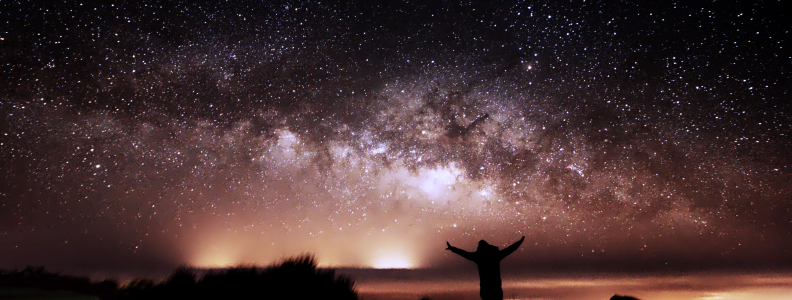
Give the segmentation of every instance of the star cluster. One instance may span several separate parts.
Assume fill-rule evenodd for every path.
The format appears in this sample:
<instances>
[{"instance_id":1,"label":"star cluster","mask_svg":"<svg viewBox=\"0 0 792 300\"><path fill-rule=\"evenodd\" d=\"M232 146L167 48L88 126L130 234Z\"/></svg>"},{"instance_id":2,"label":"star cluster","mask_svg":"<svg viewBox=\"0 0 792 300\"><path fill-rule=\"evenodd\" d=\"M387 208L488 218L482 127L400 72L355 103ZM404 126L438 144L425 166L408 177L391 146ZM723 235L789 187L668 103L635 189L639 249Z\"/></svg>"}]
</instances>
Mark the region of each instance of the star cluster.
<instances>
[{"instance_id":1,"label":"star cluster","mask_svg":"<svg viewBox=\"0 0 792 300\"><path fill-rule=\"evenodd\" d=\"M425 267L456 263L442 256L445 240L469 249L481 238L503 246L525 234L526 241L514 265L542 269L671 269L790 267L791 139L789 27L778 9L769 3L642 4L587 1L471 4L438 1L390 4L231 1L214 3L138 1L110 3L4 3L0 58L2 135L0 146L0 267L10 268L33 264L84 270L167 268L183 263L207 266L264 262L308 251L330 266Z\"/></svg>"}]
</instances>

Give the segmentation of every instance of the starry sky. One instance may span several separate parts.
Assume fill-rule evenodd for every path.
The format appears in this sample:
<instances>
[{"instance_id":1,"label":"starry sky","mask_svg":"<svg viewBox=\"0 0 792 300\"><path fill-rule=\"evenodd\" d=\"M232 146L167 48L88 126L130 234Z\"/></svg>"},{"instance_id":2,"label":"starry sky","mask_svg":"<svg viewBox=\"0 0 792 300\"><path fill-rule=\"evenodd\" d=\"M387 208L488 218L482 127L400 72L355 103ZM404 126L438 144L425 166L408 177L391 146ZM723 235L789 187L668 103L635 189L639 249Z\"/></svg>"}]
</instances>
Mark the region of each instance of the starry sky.
<instances>
[{"instance_id":1,"label":"starry sky","mask_svg":"<svg viewBox=\"0 0 792 300\"><path fill-rule=\"evenodd\" d=\"M40 264L54 270L167 270L181 264L212 267L246 263L264 264L301 253L314 253L321 264L330 266L392 268L443 268L465 263L445 250L445 242L472 251L481 238L502 248L526 235L524 246L508 258L508 267L524 270L616 270L789 269L792 265L792 121L789 17L777 2L659 1L648 3L573 1L497 1L489 3L446 1L395 1L383 4L354 1L73 1L57 4L41 1L2 1L0 9L0 268L11 269Z\"/></svg>"}]
</instances>

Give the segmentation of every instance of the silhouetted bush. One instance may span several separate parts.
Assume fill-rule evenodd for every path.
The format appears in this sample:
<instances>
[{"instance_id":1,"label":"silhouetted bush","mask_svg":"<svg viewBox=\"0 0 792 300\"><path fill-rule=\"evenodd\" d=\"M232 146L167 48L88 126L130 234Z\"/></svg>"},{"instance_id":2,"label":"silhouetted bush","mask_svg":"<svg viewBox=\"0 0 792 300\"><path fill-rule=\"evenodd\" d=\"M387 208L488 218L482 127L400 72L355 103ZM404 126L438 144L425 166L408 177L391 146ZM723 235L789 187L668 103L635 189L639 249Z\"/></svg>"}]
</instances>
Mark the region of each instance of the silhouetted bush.
<instances>
[{"instance_id":1,"label":"silhouetted bush","mask_svg":"<svg viewBox=\"0 0 792 300\"><path fill-rule=\"evenodd\" d=\"M106 279L98 283L98 285L109 289L116 290L120 287L118 280L114 279Z\"/></svg>"},{"instance_id":2,"label":"silhouetted bush","mask_svg":"<svg viewBox=\"0 0 792 300\"><path fill-rule=\"evenodd\" d=\"M186 267L177 268L167 280L157 285L150 281L139 279L131 282L122 289L122 299L276 299L358 299L353 280L346 276L336 274L335 270L317 268L316 260L310 254L288 259L279 264L264 268L241 266L226 269L210 270L199 279L194 270Z\"/></svg>"},{"instance_id":3,"label":"silhouetted bush","mask_svg":"<svg viewBox=\"0 0 792 300\"><path fill-rule=\"evenodd\" d=\"M0 272L0 288L4 287L30 289L43 293L50 292L73 293L73 295L86 295L99 297L101 299L116 299L116 294L118 285L117 282L107 281L99 283L95 283L86 277L82 277L63 275L46 271L44 267L37 267L29 266L21 271L4 271ZM37 298L32 296L28 298Z\"/></svg>"},{"instance_id":4,"label":"silhouetted bush","mask_svg":"<svg viewBox=\"0 0 792 300\"><path fill-rule=\"evenodd\" d=\"M120 298L139 299L143 299L147 295L153 292L155 284L152 280L144 278L137 278L132 280L124 286L121 290L119 294Z\"/></svg>"}]
</instances>

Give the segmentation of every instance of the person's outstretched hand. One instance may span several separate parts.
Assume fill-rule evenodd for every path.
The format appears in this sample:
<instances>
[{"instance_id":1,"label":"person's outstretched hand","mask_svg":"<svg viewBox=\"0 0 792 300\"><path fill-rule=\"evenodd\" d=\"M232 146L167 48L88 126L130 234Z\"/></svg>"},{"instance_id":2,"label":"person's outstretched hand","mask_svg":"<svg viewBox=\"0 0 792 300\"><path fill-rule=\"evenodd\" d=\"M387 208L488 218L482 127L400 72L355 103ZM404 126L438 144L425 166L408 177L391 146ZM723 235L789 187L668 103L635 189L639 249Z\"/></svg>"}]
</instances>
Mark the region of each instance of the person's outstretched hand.
<instances>
[{"instance_id":1,"label":"person's outstretched hand","mask_svg":"<svg viewBox=\"0 0 792 300\"><path fill-rule=\"evenodd\" d=\"M449 242L447 242L447 246L446 250L451 250L452 247Z\"/></svg>"}]
</instances>

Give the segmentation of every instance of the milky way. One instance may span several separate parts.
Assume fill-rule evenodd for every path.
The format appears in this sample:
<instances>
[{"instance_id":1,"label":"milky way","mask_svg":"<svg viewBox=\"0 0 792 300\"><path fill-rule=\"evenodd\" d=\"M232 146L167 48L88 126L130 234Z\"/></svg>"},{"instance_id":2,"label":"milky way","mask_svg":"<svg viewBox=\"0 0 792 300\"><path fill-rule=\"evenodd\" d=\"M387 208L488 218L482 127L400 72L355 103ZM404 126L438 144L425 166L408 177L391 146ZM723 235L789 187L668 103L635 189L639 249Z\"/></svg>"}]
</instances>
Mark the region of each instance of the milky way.
<instances>
[{"instance_id":1,"label":"milky way","mask_svg":"<svg viewBox=\"0 0 792 300\"><path fill-rule=\"evenodd\" d=\"M314 253L322 264L342 266L402 267L439 267L460 262L444 251L446 241L471 251L481 238L503 247L525 235L527 239L511 265L538 270L692 270L716 268L787 268L792 265L792 201L790 73L789 27L780 9L770 4L634 4L582 1L458 5L453 3L375 5L232 2L206 4L136 1L131 4L80 4L2 3L0 42L2 135L0 139L0 267L10 269L32 264L63 270L167 269L183 263L204 266L268 262L304 252Z\"/></svg>"}]
</instances>

